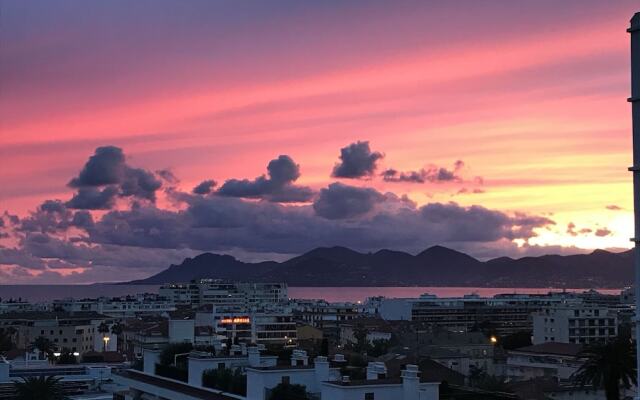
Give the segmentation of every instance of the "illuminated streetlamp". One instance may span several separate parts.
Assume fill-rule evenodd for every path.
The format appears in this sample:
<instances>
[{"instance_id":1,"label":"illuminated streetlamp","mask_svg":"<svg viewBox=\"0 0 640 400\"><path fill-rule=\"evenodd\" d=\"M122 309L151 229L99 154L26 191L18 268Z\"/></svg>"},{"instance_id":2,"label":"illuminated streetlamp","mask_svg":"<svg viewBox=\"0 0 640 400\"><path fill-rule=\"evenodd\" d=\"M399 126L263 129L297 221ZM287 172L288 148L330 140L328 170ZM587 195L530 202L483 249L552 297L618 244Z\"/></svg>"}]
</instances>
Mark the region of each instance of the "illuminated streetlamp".
<instances>
[{"instance_id":1,"label":"illuminated streetlamp","mask_svg":"<svg viewBox=\"0 0 640 400\"><path fill-rule=\"evenodd\" d=\"M108 343L110 339L108 336L104 336L103 339L104 346L103 351L104 352L106 352L108 344Z\"/></svg>"}]
</instances>

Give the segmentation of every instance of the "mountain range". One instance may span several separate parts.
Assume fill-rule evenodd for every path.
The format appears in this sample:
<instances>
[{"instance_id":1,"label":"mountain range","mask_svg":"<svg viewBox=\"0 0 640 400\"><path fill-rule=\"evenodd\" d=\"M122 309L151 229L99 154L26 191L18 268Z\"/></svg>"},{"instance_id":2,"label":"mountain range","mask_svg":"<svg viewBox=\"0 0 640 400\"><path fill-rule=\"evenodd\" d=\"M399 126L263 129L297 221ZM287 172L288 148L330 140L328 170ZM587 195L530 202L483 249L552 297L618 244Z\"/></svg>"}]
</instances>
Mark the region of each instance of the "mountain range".
<instances>
[{"instance_id":1,"label":"mountain range","mask_svg":"<svg viewBox=\"0 0 640 400\"><path fill-rule=\"evenodd\" d=\"M170 282L188 282L195 279L207 278L255 282L286 282L291 286L456 286L491 287L620 288L633 283L633 250L617 253L597 249L591 253L565 256L549 255L516 259L505 257L482 261L460 252L441 246L433 246L416 255L399 251L381 250L374 253L362 253L343 247L328 247L318 248L283 262L268 261L256 263L246 263L228 255L205 253L184 261L148 278L131 282L129 284L162 284Z\"/></svg>"}]
</instances>

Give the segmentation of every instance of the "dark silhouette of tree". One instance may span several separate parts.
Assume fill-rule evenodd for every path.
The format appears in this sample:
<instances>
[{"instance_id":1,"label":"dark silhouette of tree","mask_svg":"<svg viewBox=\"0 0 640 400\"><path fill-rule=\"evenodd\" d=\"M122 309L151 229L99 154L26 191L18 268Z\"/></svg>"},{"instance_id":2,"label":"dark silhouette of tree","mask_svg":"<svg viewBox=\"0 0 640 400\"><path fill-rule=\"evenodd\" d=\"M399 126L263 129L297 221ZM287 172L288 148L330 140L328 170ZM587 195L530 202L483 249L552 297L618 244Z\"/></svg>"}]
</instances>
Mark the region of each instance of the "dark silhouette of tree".
<instances>
[{"instance_id":1,"label":"dark silhouette of tree","mask_svg":"<svg viewBox=\"0 0 640 400\"><path fill-rule=\"evenodd\" d=\"M98 326L97 331L102 334L103 338L104 339L110 331L109 325L104 322L103 322ZM107 341L105 340L103 340L103 351L106 352Z\"/></svg>"},{"instance_id":2,"label":"dark silhouette of tree","mask_svg":"<svg viewBox=\"0 0 640 400\"><path fill-rule=\"evenodd\" d=\"M193 344L186 342L184 343L172 343L165 346L160 354L159 359L159 363L162 365L170 365L183 366L186 368L186 357L179 357L176 359L176 354L181 354L188 353L193 350Z\"/></svg>"},{"instance_id":3,"label":"dark silhouette of tree","mask_svg":"<svg viewBox=\"0 0 640 400\"><path fill-rule=\"evenodd\" d=\"M353 334L355 341L354 347L354 351L359 352L357 353L362 353L366 352L369 346L369 341L368 343L367 336L368 332L362 323L358 323L353 330Z\"/></svg>"},{"instance_id":4,"label":"dark silhouette of tree","mask_svg":"<svg viewBox=\"0 0 640 400\"><path fill-rule=\"evenodd\" d=\"M531 338L532 333L529 331L521 331L505 336L499 339L499 343L501 344L503 348L507 350L511 350L532 345Z\"/></svg>"},{"instance_id":5,"label":"dark silhouette of tree","mask_svg":"<svg viewBox=\"0 0 640 400\"><path fill-rule=\"evenodd\" d=\"M0 352L5 352L13 349L15 346L13 339L14 339L13 335L15 334L15 328L11 327L5 328L0 329Z\"/></svg>"},{"instance_id":6,"label":"dark silhouette of tree","mask_svg":"<svg viewBox=\"0 0 640 400\"><path fill-rule=\"evenodd\" d=\"M22 382L15 383L16 395L16 400L62 400L66 399L63 388L60 382L62 378L56 378L52 376L45 377L41 376L39 377L30 377L24 378Z\"/></svg>"},{"instance_id":7,"label":"dark silhouette of tree","mask_svg":"<svg viewBox=\"0 0 640 400\"><path fill-rule=\"evenodd\" d=\"M320 349L319 354L322 356L328 356L329 354L329 342L327 338L323 338L321 341Z\"/></svg>"},{"instance_id":8,"label":"dark silhouette of tree","mask_svg":"<svg viewBox=\"0 0 640 400\"><path fill-rule=\"evenodd\" d=\"M268 400L310 400L311 398L309 394L308 394L304 385L281 383L272 389Z\"/></svg>"},{"instance_id":9,"label":"dark silhouette of tree","mask_svg":"<svg viewBox=\"0 0 640 400\"><path fill-rule=\"evenodd\" d=\"M120 339L123 332L123 328L122 324L119 323L115 323L115 324L111 326L111 333L117 337L118 338L117 343L117 351L121 351L121 343L122 341Z\"/></svg>"},{"instance_id":10,"label":"dark silhouette of tree","mask_svg":"<svg viewBox=\"0 0 640 400\"><path fill-rule=\"evenodd\" d=\"M636 362L635 347L629 338L620 337L606 343L599 343L587 346L580 354L580 356L586 358L585 362L574 375L573 379L581 386L591 385L596 388L600 388L604 389L607 400L620 400L620 386L628 389L633 385L637 385L636 372Z\"/></svg>"},{"instance_id":11,"label":"dark silhouette of tree","mask_svg":"<svg viewBox=\"0 0 640 400\"><path fill-rule=\"evenodd\" d=\"M367 350L367 354L373 357L379 357L383 355L388 353L392 343L388 340L380 339L376 339L368 346Z\"/></svg>"},{"instance_id":12,"label":"dark silhouette of tree","mask_svg":"<svg viewBox=\"0 0 640 400\"><path fill-rule=\"evenodd\" d=\"M42 336L38 336L31 345L46 355L49 361L53 361L54 357L54 347L49 339Z\"/></svg>"},{"instance_id":13,"label":"dark silhouette of tree","mask_svg":"<svg viewBox=\"0 0 640 400\"><path fill-rule=\"evenodd\" d=\"M56 363L59 364L65 365L66 364L77 364L77 359L75 355L67 348L63 348L59 357L58 358Z\"/></svg>"},{"instance_id":14,"label":"dark silhouette of tree","mask_svg":"<svg viewBox=\"0 0 640 400\"><path fill-rule=\"evenodd\" d=\"M227 368L223 368L219 369L214 369L203 371L203 386L208 387L243 396L246 396L246 375L243 375L239 367L234 370Z\"/></svg>"}]
</instances>

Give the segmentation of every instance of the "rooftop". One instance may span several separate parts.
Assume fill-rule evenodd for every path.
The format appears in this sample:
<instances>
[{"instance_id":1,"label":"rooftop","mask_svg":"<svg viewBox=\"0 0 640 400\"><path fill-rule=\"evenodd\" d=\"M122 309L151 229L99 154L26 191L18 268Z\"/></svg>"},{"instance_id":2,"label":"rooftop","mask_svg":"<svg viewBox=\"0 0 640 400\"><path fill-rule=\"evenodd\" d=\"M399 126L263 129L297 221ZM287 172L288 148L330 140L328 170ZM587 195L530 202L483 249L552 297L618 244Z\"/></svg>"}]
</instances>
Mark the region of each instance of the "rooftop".
<instances>
[{"instance_id":1,"label":"rooftop","mask_svg":"<svg viewBox=\"0 0 640 400\"><path fill-rule=\"evenodd\" d=\"M528 346L520 348L513 350L513 352L526 353L544 354L548 354L566 356L576 356L580 353L583 348L583 346L579 344L564 343L552 342L548 342L540 344Z\"/></svg>"},{"instance_id":2,"label":"rooftop","mask_svg":"<svg viewBox=\"0 0 640 400\"><path fill-rule=\"evenodd\" d=\"M236 399L239 397L233 397L218 391L191 386L185 383L169 379L143 373L143 372L132 370L129 370L114 374L126 379L155 386L178 393L199 399L206 400L225 400Z\"/></svg>"}]
</instances>

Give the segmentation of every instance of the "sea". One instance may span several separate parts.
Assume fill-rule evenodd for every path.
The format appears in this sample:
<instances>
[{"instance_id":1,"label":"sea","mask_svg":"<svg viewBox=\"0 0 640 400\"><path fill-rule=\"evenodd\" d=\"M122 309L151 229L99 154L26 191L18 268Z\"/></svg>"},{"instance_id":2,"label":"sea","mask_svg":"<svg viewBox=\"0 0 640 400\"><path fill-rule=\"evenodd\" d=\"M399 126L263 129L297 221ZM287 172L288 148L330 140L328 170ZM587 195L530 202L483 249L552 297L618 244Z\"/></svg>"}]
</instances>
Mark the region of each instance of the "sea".
<instances>
[{"instance_id":1,"label":"sea","mask_svg":"<svg viewBox=\"0 0 640 400\"><path fill-rule=\"evenodd\" d=\"M289 287L288 293L290 298L303 299L323 299L330 302L353 302L364 301L369 297L382 296L393 298L407 298L416 297L426 293L435 295L439 297L458 297L470 294L476 294L483 297L489 297L499 294L542 294L565 291L572 292L581 292L590 289L578 288L524 288L450 287L412 287ZM125 285L103 284L92 284L90 285L0 285L0 296L1 300L14 299L20 299L35 303L67 298L76 298L115 297L140 293L158 293L159 285ZM602 293L618 295L622 289L594 289Z\"/></svg>"}]
</instances>

